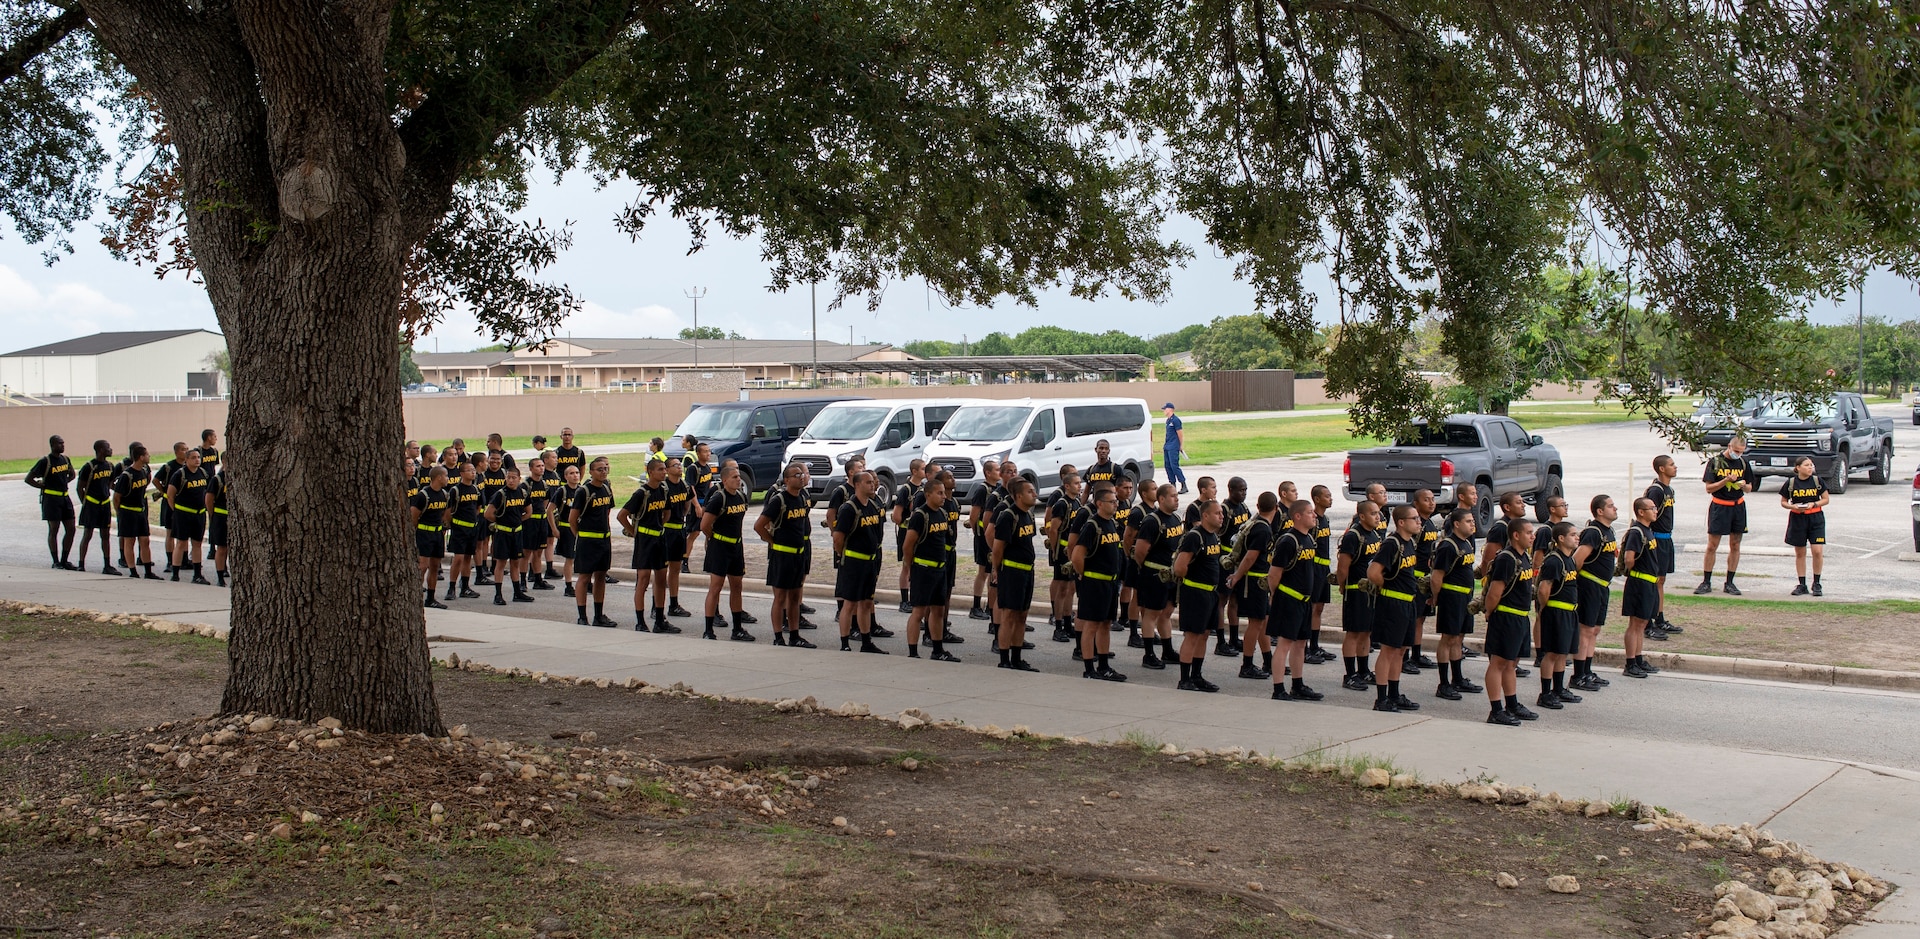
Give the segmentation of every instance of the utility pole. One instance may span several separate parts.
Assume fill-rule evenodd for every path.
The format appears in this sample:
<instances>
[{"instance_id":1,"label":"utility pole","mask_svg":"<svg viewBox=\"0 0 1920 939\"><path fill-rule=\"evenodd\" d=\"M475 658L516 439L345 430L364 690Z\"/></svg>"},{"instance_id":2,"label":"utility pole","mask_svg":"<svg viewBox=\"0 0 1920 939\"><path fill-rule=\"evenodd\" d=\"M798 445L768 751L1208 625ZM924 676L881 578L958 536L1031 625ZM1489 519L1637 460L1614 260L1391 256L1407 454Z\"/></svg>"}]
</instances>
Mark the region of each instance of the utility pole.
<instances>
[{"instance_id":1,"label":"utility pole","mask_svg":"<svg viewBox=\"0 0 1920 939\"><path fill-rule=\"evenodd\" d=\"M1864 331L1864 276L1858 288L1856 327L1857 338L1859 349L1858 373L1857 377L1858 385L1857 392L1864 396L1867 390L1864 375L1864 358L1865 354Z\"/></svg>"},{"instance_id":2,"label":"utility pole","mask_svg":"<svg viewBox=\"0 0 1920 939\"><path fill-rule=\"evenodd\" d=\"M818 388L818 334L817 311L817 281L810 284L811 328L810 333L812 362L811 366L810 387Z\"/></svg>"},{"instance_id":3,"label":"utility pole","mask_svg":"<svg viewBox=\"0 0 1920 939\"><path fill-rule=\"evenodd\" d=\"M698 309L699 300L706 295L707 289L703 287L695 287L686 291L685 295L693 300L693 365L696 370L699 366L699 338L700 340Z\"/></svg>"}]
</instances>

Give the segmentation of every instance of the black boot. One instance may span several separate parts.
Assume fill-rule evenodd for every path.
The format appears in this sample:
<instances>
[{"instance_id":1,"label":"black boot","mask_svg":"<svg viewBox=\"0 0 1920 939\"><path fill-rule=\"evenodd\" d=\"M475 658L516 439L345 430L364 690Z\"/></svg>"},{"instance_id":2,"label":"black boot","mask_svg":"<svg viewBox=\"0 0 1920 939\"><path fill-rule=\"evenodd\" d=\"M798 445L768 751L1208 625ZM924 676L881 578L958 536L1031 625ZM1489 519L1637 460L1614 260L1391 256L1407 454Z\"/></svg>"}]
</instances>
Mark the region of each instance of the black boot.
<instances>
[{"instance_id":1,"label":"black boot","mask_svg":"<svg viewBox=\"0 0 1920 939\"><path fill-rule=\"evenodd\" d=\"M668 611L668 615L676 617L689 617L693 615L679 604L677 597L671 597Z\"/></svg>"},{"instance_id":2,"label":"black boot","mask_svg":"<svg viewBox=\"0 0 1920 939\"><path fill-rule=\"evenodd\" d=\"M721 619L716 615L704 617L704 627L702 635L702 639L717 641L716 628L716 622Z\"/></svg>"},{"instance_id":3,"label":"black boot","mask_svg":"<svg viewBox=\"0 0 1920 939\"><path fill-rule=\"evenodd\" d=\"M732 630L729 637L731 641L744 642L754 642L757 638L744 628L746 614L742 611L736 611L732 614L733 618Z\"/></svg>"},{"instance_id":4,"label":"black boot","mask_svg":"<svg viewBox=\"0 0 1920 939\"><path fill-rule=\"evenodd\" d=\"M656 607L653 611L653 617L652 632L659 634L677 634L683 632L680 628L669 623L664 613Z\"/></svg>"}]
</instances>

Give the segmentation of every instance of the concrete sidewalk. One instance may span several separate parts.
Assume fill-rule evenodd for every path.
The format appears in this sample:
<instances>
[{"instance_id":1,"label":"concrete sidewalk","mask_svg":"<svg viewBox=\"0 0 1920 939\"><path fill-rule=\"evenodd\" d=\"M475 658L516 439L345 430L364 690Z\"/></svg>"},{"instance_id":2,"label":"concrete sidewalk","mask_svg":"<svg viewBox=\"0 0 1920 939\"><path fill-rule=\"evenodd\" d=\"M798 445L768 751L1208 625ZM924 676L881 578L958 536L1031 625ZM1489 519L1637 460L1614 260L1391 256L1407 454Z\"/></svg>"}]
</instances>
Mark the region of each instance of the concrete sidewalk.
<instances>
[{"instance_id":1,"label":"concrete sidewalk","mask_svg":"<svg viewBox=\"0 0 1920 939\"><path fill-rule=\"evenodd\" d=\"M1865 764L1696 743L1641 740L1554 728L1549 722L1517 729L1426 717L1292 703L1250 708L1246 699L1197 695L1139 683L1120 686L1072 677L953 666L927 660L793 651L761 642L750 644L577 627L548 621L464 611L428 611L427 624L437 658L457 652L462 659L571 676L685 684L700 692L776 698L814 696L826 707L858 701L883 714L914 707L976 726L1025 724L1037 732L1115 741L1136 732L1185 748L1243 747L1268 755L1293 756L1328 748L1384 756L1429 780L1459 780L1483 775L1574 798L1636 798L1712 823L1754 823L1829 859L1851 863L1900 884L1913 884L1920 873L1920 773ZM0 566L0 598L91 610L148 614L225 629L230 619L224 590ZM1920 935L1920 906L1908 888L1883 903L1878 920L1841 934L1876 938Z\"/></svg>"}]
</instances>

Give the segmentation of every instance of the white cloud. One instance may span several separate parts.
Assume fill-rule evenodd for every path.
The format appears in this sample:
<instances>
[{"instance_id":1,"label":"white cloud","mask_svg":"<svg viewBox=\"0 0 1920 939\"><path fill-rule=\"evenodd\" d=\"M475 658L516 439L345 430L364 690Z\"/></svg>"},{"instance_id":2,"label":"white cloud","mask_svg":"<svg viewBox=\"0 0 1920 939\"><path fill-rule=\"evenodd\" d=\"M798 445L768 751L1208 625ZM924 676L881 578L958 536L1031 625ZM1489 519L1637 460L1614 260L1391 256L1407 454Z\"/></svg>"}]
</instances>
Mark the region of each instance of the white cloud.
<instances>
[{"instance_id":1,"label":"white cloud","mask_svg":"<svg viewBox=\"0 0 1920 939\"><path fill-rule=\"evenodd\" d=\"M12 348L23 348L102 331L153 329L176 325L172 320L183 320L182 325L211 327L211 313L166 316L167 323L156 322L156 317L114 299L89 284L74 281L34 280L9 265L0 264L0 310L6 311L7 327L3 345Z\"/></svg>"}]
</instances>

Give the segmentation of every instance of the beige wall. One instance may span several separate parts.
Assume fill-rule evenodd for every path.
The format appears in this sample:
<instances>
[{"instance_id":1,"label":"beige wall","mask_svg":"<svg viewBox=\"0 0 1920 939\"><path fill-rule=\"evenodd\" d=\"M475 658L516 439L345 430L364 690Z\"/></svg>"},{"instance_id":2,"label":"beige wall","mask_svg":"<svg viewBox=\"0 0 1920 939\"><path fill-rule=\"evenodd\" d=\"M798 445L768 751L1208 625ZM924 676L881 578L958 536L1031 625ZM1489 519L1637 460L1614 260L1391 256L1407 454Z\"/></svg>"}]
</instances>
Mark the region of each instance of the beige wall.
<instances>
[{"instance_id":1,"label":"beige wall","mask_svg":"<svg viewBox=\"0 0 1920 939\"><path fill-rule=\"evenodd\" d=\"M1589 381L1577 389L1570 385L1554 383L1541 385L1528 396L1529 400L1576 400L1591 401L1602 392L1600 384ZM1331 398L1324 392L1324 379L1314 378L1295 379L1295 407L1302 407L1341 403L1345 401Z\"/></svg>"},{"instance_id":2,"label":"beige wall","mask_svg":"<svg viewBox=\"0 0 1920 939\"><path fill-rule=\"evenodd\" d=\"M66 439L69 454L89 457L94 439L105 439L112 443L115 454L125 455L128 443L138 439L155 453L170 459L171 445L178 440L197 445L201 429L212 428L224 434L228 408L225 400L202 401L114 404L0 407L0 459L32 458L44 455L47 437L56 433Z\"/></svg>"}]
</instances>

